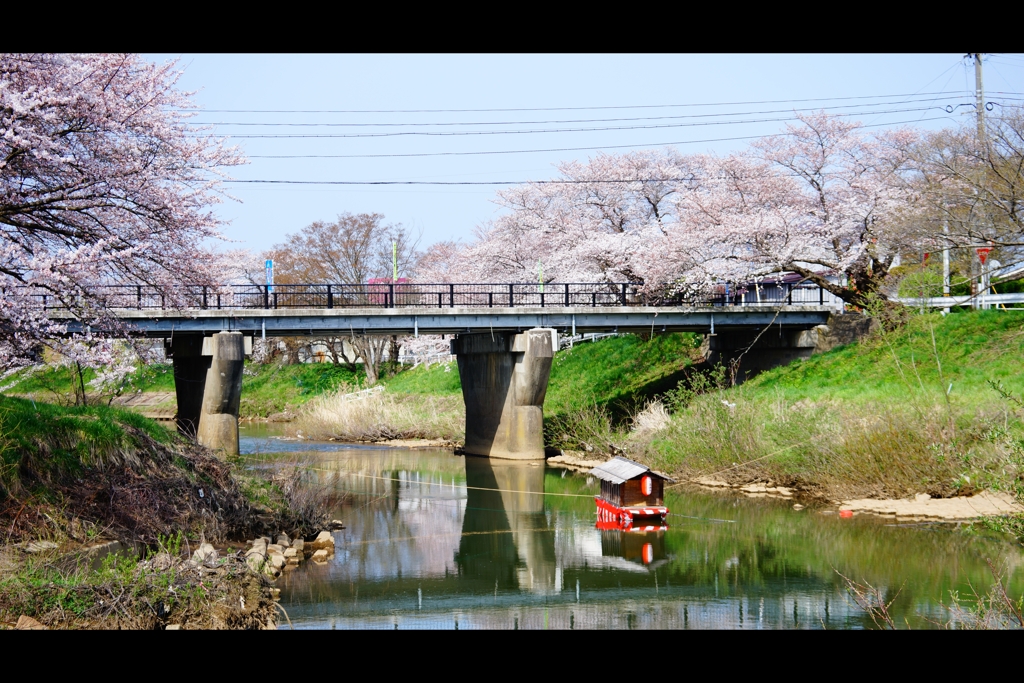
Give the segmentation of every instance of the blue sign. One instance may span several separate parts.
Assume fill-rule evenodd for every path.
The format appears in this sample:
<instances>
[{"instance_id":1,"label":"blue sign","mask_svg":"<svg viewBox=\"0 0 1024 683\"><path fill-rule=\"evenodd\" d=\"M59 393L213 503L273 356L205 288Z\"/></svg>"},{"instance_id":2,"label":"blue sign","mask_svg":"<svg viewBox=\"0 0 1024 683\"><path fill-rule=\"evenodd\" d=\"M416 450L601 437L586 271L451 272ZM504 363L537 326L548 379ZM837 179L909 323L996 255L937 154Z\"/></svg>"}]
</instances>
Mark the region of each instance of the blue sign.
<instances>
[{"instance_id":1,"label":"blue sign","mask_svg":"<svg viewBox=\"0 0 1024 683\"><path fill-rule=\"evenodd\" d=\"M273 283L274 283L273 264L273 259L266 259L265 263L266 273L266 283L268 290L271 294L274 290Z\"/></svg>"}]
</instances>

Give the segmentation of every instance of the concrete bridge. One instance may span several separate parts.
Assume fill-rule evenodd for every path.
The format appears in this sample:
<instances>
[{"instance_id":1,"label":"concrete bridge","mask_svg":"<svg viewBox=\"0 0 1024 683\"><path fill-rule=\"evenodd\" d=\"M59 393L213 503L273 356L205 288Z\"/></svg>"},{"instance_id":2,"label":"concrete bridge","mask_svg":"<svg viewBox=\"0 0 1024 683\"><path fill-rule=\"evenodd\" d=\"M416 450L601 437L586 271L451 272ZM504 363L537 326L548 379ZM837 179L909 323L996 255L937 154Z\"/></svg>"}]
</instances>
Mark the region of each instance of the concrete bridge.
<instances>
[{"instance_id":1,"label":"concrete bridge","mask_svg":"<svg viewBox=\"0 0 1024 683\"><path fill-rule=\"evenodd\" d=\"M103 294L108 307L138 335L163 339L173 364L178 406L177 429L209 447L238 453L237 418L241 394L243 362L255 337L442 334L451 337L451 350L457 357L466 408L466 452L505 459L543 459L543 403L559 333L692 331L709 335L711 351L723 358L743 352L756 340L762 364L772 365L810 354L813 346L802 332L826 322L837 307L835 299L818 288L796 284L776 287L775 291L730 289L699 299L645 297L634 284L597 284L381 285L278 285L269 287L195 288L168 301L166 293L139 286L106 287ZM52 318L60 319L68 313L43 300ZM68 319L69 331L81 331L81 323Z\"/></svg>"}]
</instances>

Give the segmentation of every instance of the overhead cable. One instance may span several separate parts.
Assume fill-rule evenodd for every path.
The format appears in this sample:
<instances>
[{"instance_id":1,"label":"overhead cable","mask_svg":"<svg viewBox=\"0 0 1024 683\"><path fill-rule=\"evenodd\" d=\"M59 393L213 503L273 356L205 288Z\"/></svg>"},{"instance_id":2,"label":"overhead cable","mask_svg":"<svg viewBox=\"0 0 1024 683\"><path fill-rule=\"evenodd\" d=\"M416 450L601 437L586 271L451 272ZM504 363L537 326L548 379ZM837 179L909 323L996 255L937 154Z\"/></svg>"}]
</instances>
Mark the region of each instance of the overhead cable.
<instances>
[{"instance_id":1,"label":"overhead cable","mask_svg":"<svg viewBox=\"0 0 1024 683\"><path fill-rule=\"evenodd\" d=\"M404 158L493 155L585 151L613 149L632 149L650 147L661 147L677 145L749 140L773 137L769 135L753 135L691 140L595 146L552 148L505 150L450 152L402 153L391 153L323 155L300 155L296 154L270 155L246 155L251 159L343 159L366 158ZM948 120L950 116L934 117L861 126L861 128L870 128L908 124L914 124L927 121Z\"/></svg>"},{"instance_id":2,"label":"overhead cable","mask_svg":"<svg viewBox=\"0 0 1024 683\"><path fill-rule=\"evenodd\" d=\"M740 105L796 103L876 99L887 99L897 97L908 97L930 95L963 95L963 90L920 93L905 93L885 95L851 96L843 97L724 102L645 105L626 105L566 107L516 108L441 109L361 109L349 110L253 109L216 109L188 108L181 111L190 111L214 113L329 113L333 114L370 113L473 113L496 112L559 111L614 110L628 109L683 108Z\"/></svg>"},{"instance_id":3,"label":"overhead cable","mask_svg":"<svg viewBox=\"0 0 1024 683\"><path fill-rule=\"evenodd\" d=\"M581 128L560 128L520 130L470 131L405 131L374 133L347 133L339 134L329 133L275 134L229 134L229 138L240 139L346 139L404 137L448 137L564 133L597 132L698 127L783 122L798 120L797 116L771 118L713 121L625 126L612 126ZM863 116L944 110L943 106L930 106L889 110L834 114L835 117Z\"/></svg>"},{"instance_id":4,"label":"overhead cable","mask_svg":"<svg viewBox=\"0 0 1024 683\"><path fill-rule=\"evenodd\" d=\"M649 121L707 118L730 116L742 116L807 112L812 113L825 110L858 108L929 102L933 102L938 98L918 98L920 99L828 106L830 107L797 109L793 108L738 112L727 112L662 116L578 119L563 119L520 121L418 122L352 122L336 123L279 122L191 121L192 125L263 127L435 127L502 125L528 125Z\"/></svg>"}]
</instances>

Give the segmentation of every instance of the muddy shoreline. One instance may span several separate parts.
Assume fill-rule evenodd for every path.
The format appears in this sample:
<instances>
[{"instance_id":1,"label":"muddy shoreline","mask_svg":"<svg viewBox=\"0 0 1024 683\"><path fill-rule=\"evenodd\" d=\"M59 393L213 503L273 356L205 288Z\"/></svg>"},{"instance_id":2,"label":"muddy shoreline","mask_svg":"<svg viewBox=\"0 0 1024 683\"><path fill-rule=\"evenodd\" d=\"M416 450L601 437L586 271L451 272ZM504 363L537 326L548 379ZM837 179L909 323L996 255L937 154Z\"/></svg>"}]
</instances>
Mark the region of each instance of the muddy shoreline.
<instances>
[{"instance_id":1,"label":"muddy shoreline","mask_svg":"<svg viewBox=\"0 0 1024 683\"><path fill-rule=\"evenodd\" d=\"M1024 507L1006 492L982 491L973 495L948 498L933 498L924 492L905 499L880 498L829 499L820 495L811 495L795 488L778 485L770 481L745 481L729 482L705 476L684 479L680 484L703 490L736 493L752 498L771 498L794 501L794 508L801 509L811 506L832 512L848 511L854 514L864 514L907 521L963 522L990 516L1024 514ZM547 458L548 465L585 473L604 461L593 458L591 454L573 453Z\"/></svg>"}]
</instances>

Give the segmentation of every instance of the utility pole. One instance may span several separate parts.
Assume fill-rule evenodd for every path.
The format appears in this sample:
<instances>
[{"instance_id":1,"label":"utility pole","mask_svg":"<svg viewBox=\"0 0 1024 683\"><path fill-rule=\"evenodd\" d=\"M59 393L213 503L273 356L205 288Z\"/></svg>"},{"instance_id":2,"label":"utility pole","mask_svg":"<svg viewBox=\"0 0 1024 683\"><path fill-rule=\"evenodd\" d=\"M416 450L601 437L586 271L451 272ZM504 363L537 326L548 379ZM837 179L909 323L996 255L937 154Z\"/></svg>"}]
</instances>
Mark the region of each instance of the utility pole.
<instances>
[{"instance_id":1,"label":"utility pole","mask_svg":"<svg viewBox=\"0 0 1024 683\"><path fill-rule=\"evenodd\" d=\"M977 138L986 162L988 161L988 144L986 133L984 116L985 108L983 82L982 53L971 53L975 68L975 85L977 128ZM987 293L985 261L978 251L979 259L979 281L972 288L976 296L972 300L972 309L985 308L984 304L979 305L978 296L980 296L983 302Z\"/></svg>"},{"instance_id":2,"label":"utility pole","mask_svg":"<svg viewBox=\"0 0 1024 683\"><path fill-rule=\"evenodd\" d=\"M943 223L944 243L942 253L943 281L943 297L950 297L950 271L948 231L948 224L945 220ZM950 307L944 307L943 314L950 314Z\"/></svg>"},{"instance_id":3,"label":"utility pole","mask_svg":"<svg viewBox=\"0 0 1024 683\"><path fill-rule=\"evenodd\" d=\"M984 115L985 109L983 84L982 53L972 53L975 69L976 89L977 133L979 142L985 145L985 126Z\"/></svg>"}]
</instances>

